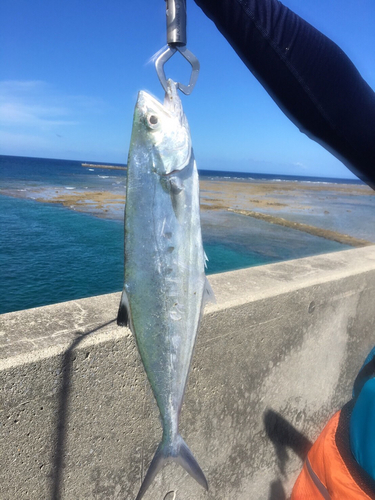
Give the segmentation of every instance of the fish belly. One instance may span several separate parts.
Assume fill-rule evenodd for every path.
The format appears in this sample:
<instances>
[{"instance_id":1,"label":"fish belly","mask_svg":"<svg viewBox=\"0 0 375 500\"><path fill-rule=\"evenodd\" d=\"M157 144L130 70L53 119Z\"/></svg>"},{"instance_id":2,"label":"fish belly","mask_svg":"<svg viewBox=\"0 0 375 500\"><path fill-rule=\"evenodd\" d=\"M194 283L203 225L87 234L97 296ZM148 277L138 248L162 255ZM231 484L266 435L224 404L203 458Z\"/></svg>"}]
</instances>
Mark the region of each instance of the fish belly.
<instances>
[{"instance_id":1,"label":"fish belly","mask_svg":"<svg viewBox=\"0 0 375 500\"><path fill-rule=\"evenodd\" d=\"M200 229L198 179L194 160L192 156L191 161L184 172L183 190L174 196L160 183L157 175L147 175L147 188L145 193L145 179L138 179L134 186L142 186L142 194L130 185L128 189L127 206L132 203L132 196L137 202L137 211L126 212L125 269L125 287L131 313L132 327L143 363L160 410L165 426L174 428L177 433L177 421L185 389L199 322L205 284L204 265L204 256ZM139 200L141 195L143 199L140 207Z\"/></svg>"}]
</instances>

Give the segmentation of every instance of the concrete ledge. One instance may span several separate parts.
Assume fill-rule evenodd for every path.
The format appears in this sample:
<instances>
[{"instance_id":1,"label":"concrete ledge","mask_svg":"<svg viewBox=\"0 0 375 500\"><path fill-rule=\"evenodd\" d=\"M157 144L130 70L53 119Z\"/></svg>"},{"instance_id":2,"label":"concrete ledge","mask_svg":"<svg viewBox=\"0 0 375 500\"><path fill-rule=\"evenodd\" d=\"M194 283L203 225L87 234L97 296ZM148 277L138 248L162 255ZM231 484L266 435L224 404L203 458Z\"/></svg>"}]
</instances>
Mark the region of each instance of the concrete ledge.
<instances>
[{"instance_id":1,"label":"concrete ledge","mask_svg":"<svg viewBox=\"0 0 375 500\"><path fill-rule=\"evenodd\" d=\"M375 247L367 247L212 276L210 280L218 302L207 307L198 340L182 415L181 431L207 476L211 489L207 494L178 466L168 465L157 477L144 499L173 499L172 491L177 491L176 500L214 499L218 500L281 499L288 494L302 464L301 458L333 412L350 398L352 382L366 355L375 342L374 327ZM157 408L147 382L131 333L115 325L119 293L0 315L0 444L1 448L0 495L1 500L44 499L133 499L161 436Z\"/></svg>"}]
</instances>

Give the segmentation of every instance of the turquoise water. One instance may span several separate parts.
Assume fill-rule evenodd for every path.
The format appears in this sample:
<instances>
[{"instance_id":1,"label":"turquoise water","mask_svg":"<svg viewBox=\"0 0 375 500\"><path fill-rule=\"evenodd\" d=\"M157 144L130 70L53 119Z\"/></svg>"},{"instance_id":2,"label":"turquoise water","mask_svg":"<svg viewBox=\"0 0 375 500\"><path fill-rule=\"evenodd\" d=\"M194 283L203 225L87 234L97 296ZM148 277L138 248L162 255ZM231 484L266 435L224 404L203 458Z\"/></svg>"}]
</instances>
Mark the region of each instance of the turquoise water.
<instances>
[{"instance_id":1,"label":"turquoise water","mask_svg":"<svg viewBox=\"0 0 375 500\"><path fill-rule=\"evenodd\" d=\"M212 274L255 266L273 262L274 259L243 249L243 252L239 247L235 248L228 245L217 243L215 244L205 243L204 248L208 258L207 269L207 274Z\"/></svg>"},{"instance_id":2,"label":"turquoise water","mask_svg":"<svg viewBox=\"0 0 375 500\"><path fill-rule=\"evenodd\" d=\"M113 292L121 290L123 281L123 222L97 218L91 215L75 212L60 206L4 196L0 196L0 313L3 313ZM222 234L220 239L220 225L216 225L214 232L209 221L203 222L205 250L209 259L207 274L233 270L293 258L346 248L342 245L291 230L284 230L247 217L238 217L232 214L222 214ZM225 228L229 223L231 230Z\"/></svg>"},{"instance_id":3,"label":"turquoise water","mask_svg":"<svg viewBox=\"0 0 375 500\"><path fill-rule=\"evenodd\" d=\"M121 290L123 279L123 222L102 219L68 210L60 206L38 203L34 201L0 196L0 313L24 309ZM210 259L208 273L216 272L265 263L271 259L254 254L237 252L226 245L206 244L206 251Z\"/></svg>"},{"instance_id":4,"label":"turquoise water","mask_svg":"<svg viewBox=\"0 0 375 500\"><path fill-rule=\"evenodd\" d=\"M123 280L123 222L97 218L93 216L72 211L60 206L44 204L29 200L0 196L0 313L8 312L122 290ZM207 243L204 248L210 260L208 274L262 264L274 260L251 252L239 251L223 244Z\"/></svg>"},{"instance_id":5,"label":"turquoise water","mask_svg":"<svg viewBox=\"0 0 375 500\"><path fill-rule=\"evenodd\" d=\"M119 222L99 219L88 215L73 212L58 206L37 203L33 201L0 196L0 313L23 309L105 293L121 289L123 273L123 225Z\"/></svg>"},{"instance_id":6,"label":"turquoise water","mask_svg":"<svg viewBox=\"0 0 375 500\"><path fill-rule=\"evenodd\" d=\"M70 300L113 292L121 290L123 281L123 223L119 220L103 219L70 210L64 207L23 198L0 195L0 314ZM207 274L227 271L349 248L334 242L244 216L226 212L204 211L202 215L202 230L205 250L209 259ZM100 169L90 170L82 167L80 162L8 157L0 157L0 188L10 188L21 192L35 186L61 186L113 190L124 189L125 176L123 171L111 171ZM210 173L215 178L221 178L215 173Z\"/></svg>"}]
</instances>

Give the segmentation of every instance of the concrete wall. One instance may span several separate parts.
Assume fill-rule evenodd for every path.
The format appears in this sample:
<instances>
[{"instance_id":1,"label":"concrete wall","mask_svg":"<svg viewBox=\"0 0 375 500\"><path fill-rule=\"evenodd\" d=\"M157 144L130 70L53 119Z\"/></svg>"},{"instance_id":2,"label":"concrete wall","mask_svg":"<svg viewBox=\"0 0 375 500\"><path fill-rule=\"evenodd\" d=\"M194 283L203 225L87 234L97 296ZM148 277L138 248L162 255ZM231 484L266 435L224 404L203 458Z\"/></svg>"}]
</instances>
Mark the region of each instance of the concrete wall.
<instances>
[{"instance_id":1,"label":"concrete wall","mask_svg":"<svg viewBox=\"0 0 375 500\"><path fill-rule=\"evenodd\" d=\"M187 392L182 412L181 431L206 474L211 489L208 494L177 465L171 464L163 469L146 495L144 500L214 500L283 499L289 493L310 442L316 438L327 420L350 396L352 382L367 353L375 342L375 247L368 247L212 276L210 280L218 301L208 306L199 335ZM0 316L0 443L1 449L0 500L45 499L134 499L161 434L158 413L130 331L114 325L120 294L112 294Z\"/></svg>"}]
</instances>

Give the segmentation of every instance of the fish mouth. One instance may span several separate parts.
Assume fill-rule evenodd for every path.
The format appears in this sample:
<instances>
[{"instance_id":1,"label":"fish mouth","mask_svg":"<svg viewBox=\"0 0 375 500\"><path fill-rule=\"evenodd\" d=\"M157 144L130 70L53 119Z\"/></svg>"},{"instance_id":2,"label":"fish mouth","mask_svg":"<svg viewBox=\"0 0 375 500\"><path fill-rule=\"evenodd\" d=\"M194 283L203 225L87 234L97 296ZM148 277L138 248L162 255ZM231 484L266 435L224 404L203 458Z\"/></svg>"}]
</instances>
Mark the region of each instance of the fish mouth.
<instances>
[{"instance_id":1,"label":"fish mouth","mask_svg":"<svg viewBox=\"0 0 375 500\"><path fill-rule=\"evenodd\" d=\"M140 90L138 93L138 103L143 104L143 103L147 103L149 102L157 106L161 106L161 104L159 100L155 97L147 92L143 90Z\"/></svg>"}]
</instances>

